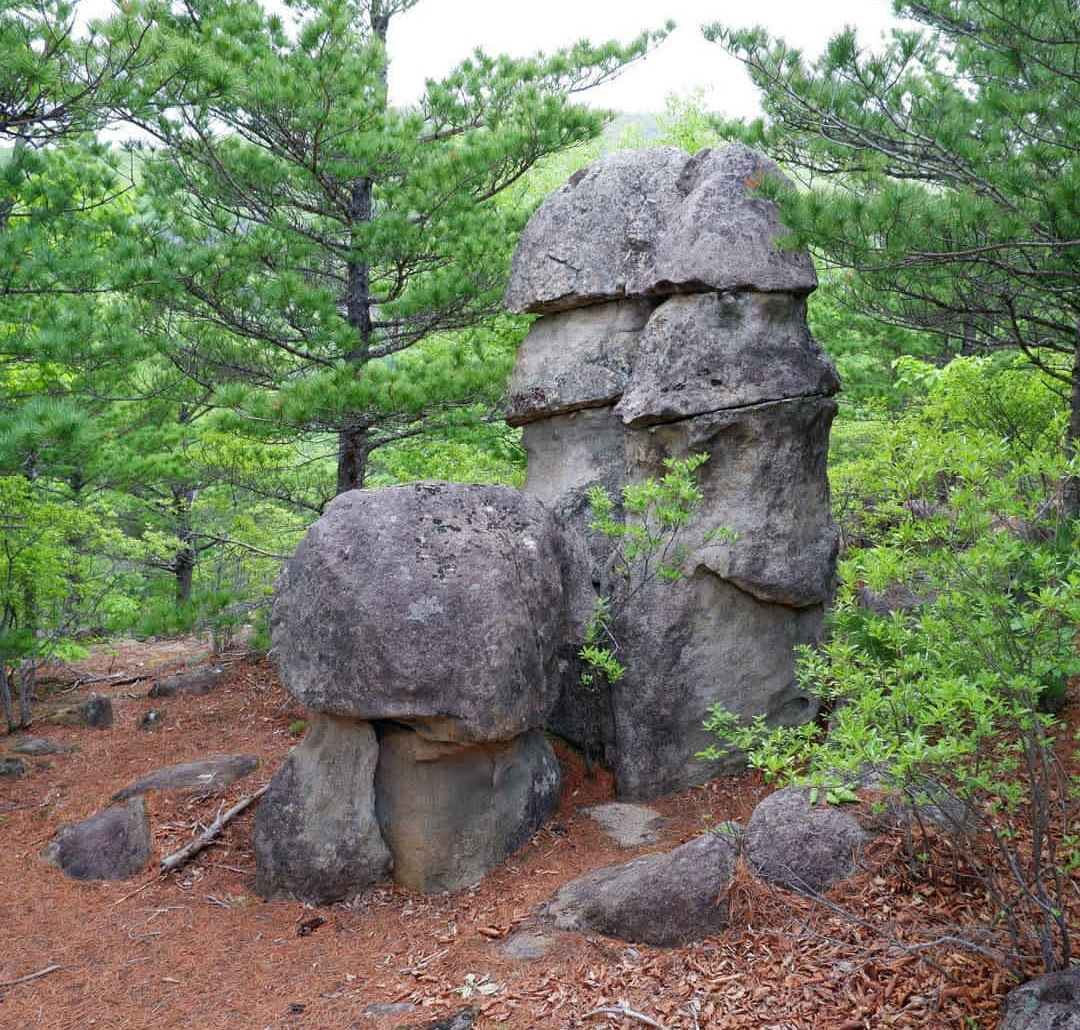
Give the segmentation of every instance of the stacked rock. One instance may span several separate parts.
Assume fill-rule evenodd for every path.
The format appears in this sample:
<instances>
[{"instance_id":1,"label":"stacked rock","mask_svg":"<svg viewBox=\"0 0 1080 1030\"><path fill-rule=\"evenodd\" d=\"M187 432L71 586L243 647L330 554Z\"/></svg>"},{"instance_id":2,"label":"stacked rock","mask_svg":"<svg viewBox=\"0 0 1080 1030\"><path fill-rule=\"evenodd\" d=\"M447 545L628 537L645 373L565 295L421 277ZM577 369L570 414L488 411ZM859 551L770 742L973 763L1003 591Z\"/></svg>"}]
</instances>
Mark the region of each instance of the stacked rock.
<instances>
[{"instance_id":1,"label":"stacked rock","mask_svg":"<svg viewBox=\"0 0 1080 1030\"><path fill-rule=\"evenodd\" d=\"M551 745L539 729L575 671L574 652L586 616L587 560L579 542L537 498L509 488L442 483L422 483L341 494L311 529L281 573L271 620L276 664L284 687L315 714L310 731L274 777L258 811L254 830L258 892L265 898L291 897L318 905L348 899L391 873L403 885L430 892L468 887L527 840L557 804L560 775Z\"/></svg>"},{"instance_id":2,"label":"stacked rock","mask_svg":"<svg viewBox=\"0 0 1080 1030\"><path fill-rule=\"evenodd\" d=\"M612 764L620 797L648 799L682 788L734 765L740 756L704 764L694 754L714 742L701 727L706 711L715 701L748 718L764 713L773 724L798 723L814 715L814 700L799 689L794 676L794 647L817 640L833 588L838 535L829 507L826 455L839 378L806 325L806 297L817 285L809 255L781 246L777 207L755 192L767 177L782 175L774 163L742 145L690 154L671 148L617 153L579 173L540 205L520 240L504 302L512 312L540 314L520 350L506 420L523 428L529 467L525 487L586 534L598 592L618 597L611 540L588 530L587 490L599 484L617 497L624 486L663 475L665 460L707 454L698 478L704 497L698 518L679 542L687 555L680 582L648 581L613 626L626 677L592 693L571 682L561 696L548 726ZM721 526L736 538L706 535Z\"/></svg>"}]
</instances>

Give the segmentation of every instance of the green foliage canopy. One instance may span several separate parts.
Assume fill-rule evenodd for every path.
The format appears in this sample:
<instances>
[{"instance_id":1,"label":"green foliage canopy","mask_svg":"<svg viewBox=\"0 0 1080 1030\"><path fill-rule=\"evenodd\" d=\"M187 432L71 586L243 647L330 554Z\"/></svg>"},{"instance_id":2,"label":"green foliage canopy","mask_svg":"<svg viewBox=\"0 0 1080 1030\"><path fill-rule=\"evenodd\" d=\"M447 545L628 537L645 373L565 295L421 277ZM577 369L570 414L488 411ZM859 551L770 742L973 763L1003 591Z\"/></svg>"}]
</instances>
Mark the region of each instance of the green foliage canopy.
<instances>
[{"instance_id":1,"label":"green foliage canopy","mask_svg":"<svg viewBox=\"0 0 1080 1030\"><path fill-rule=\"evenodd\" d=\"M876 51L862 50L852 29L837 35L815 62L760 29L707 28L704 34L744 62L761 93L765 117L749 126L726 125L724 130L762 148L805 179L801 190L774 189L797 243L810 245L826 262L855 272L845 285L852 305L895 323L951 337L968 353L1004 347L1018 349L1061 384L1072 408L1065 449L1073 458L1080 444L1080 12L1074 0L896 0L895 13L923 28L895 30L886 46ZM1065 505L1073 515L1080 513L1080 480L1072 469Z\"/></svg>"},{"instance_id":2,"label":"green foliage canopy","mask_svg":"<svg viewBox=\"0 0 1080 1030\"><path fill-rule=\"evenodd\" d=\"M255 426L278 432L333 434L338 439L338 491L363 484L371 450L416 431L448 410L491 400L501 391L518 334L497 316L510 253L529 211L498 199L544 157L595 138L607 117L573 101L575 94L610 77L664 34L645 34L627 46L578 44L553 54L514 60L477 51L442 80L430 80L417 108L403 111L389 106L387 32L392 17L414 6L416 0L293 0L286 20L251 0L215 0L194 9L164 9L153 3L131 5L122 17L145 19L150 63L123 114L157 140L145 172L160 321L173 338L174 361ZM472 330L480 324L487 328L483 343L459 337L457 342L485 351L482 361L456 360L445 348L428 345L438 335Z\"/></svg>"}]
</instances>

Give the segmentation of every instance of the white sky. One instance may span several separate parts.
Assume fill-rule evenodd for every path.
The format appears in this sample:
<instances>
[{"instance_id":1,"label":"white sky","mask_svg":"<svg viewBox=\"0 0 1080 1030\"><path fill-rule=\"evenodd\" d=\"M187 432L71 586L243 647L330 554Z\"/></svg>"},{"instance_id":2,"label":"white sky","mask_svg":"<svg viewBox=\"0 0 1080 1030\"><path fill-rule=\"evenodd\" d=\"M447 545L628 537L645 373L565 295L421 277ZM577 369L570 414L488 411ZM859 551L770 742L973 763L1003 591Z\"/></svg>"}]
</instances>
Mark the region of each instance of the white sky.
<instances>
[{"instance_id":1,"label":"white sky","mask_svg":"<svg viewBox=\"0 0 1080 1030\"><path fill-rule=\"evenodd\" d=\"M736 28L759 24L815 57L829 38L848 24L856 26L862 44L877 44L882 33L894 24L890 0L607 0L536 0L528 3L511 0L423 0L414 9L391 20L389 42L391 61L390 83L392 103L407 103L415 99L426 77L438 77L479 46L489 52L526 56L540 49L549 51L587 37L594 44L614 38L626 42L644 29L656 29L672 18L678 27L658 49L622 73L617 80L586 94L588 104L634 113L663 111L665 96L704 88L708 107L732 117L757 114L756 93L741 65L718 45L706 42L699 31L702 24L717 22Z\"/></svg>"},{"instance_id":2,"label":"white sky","mask_svg":"<svg viewBox=\"0 0 1080 1030\"><path fill-rule=\"evenodd\" d=\"M667 95L703 90L707 107L731 117L752 116L758 112L756 93L741 65L718 45L706 42L699 31L702 24L720 22L736 29L758 24L815 57L829 38L848 24L856 26L862 45L876 45L884 31L895 25L889 0L531 0L422 0L413 9L392 19L389 32L391 102L406 105L416 100L425 79L442 75L479 46L488 52L523 57L540 50L550 51L585 38L597 44L614 38L626 42L645 29L660 29L669 18L678 26L655 51L626 70L615 81L584 94L585 103L631 113L662 112ZM109 14L113 0L76 0L80 20Z\"/></svg>"}]
</instances>

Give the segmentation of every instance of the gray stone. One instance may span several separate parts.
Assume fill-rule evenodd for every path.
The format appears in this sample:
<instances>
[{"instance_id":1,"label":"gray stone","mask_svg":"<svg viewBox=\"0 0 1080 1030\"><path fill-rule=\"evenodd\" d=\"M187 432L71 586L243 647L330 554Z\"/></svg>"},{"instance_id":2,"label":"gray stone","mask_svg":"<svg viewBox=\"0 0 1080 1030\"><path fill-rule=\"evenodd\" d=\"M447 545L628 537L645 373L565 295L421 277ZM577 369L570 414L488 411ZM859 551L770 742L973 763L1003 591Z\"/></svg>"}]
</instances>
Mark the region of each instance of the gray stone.
<instances>
[{"instance_id":1,"label":"gray stone","mask_svg":"<svg viewBox=\"0 0 1080 1030\"><path fill-rule=\"evenodd\" d=\"M598 823L605 834L624 847L636 847L657 842L657 831L663 824L664 820L660 813L654 809L644 806L617 802L582 809L583 813Z\"/></svg>"},{"instance_id":2,"label":"gray stone","mask_svg":"<svg viewBox=\"0 0 1080 1030\"><path fill-rule=\"evenodd\" d=\"M76 715L79 721L91 728L110 728L114 722L114 714L112 701L109 697L95 694L91 696L76 709Z\"/></svg>"},{"instance_id":3,"label":"gray stone","mask_svg":"<svg viewBox=\"0 0 1080 1030\"><path fill-rule=\"evenodd\" d=\"M532 731L506 743L463 745L431 741L404 727L388 726L380 730L380 759L375 781L377 818L394 859L394 879L403 885L427 892L453 891L472 885L526 842L557 806L560 780L559 765L550 744L544 736Z\"/></svg>"},{"instance_id":4,"label":"gray stone","mask_svg":"<svg viewBox=\"0 0 1080 1030\"><path fill-rule=\"evenodd\" d=\"M774 793L759 803L750 817L743 840L744 854L748 867L760 878L801 893L813 895L827 890L831 885L855 873L859 852L870 836L854 817L836 806L811 804L806 789L789 786Z\"/></svg>"},{"instance_id":5,"label":"gray stone","mask_svg":"<svg viewBox=\"0 0 1080 1030\"><path fill-rule=\"evenodd\" d=\"M1080 1030L1080 965L1068 969L1039 976L1012 990L1005 998L1000 1030Z\"/></svg>"},{"instance_id":6,"label":"gray stone","mask_svg":"<svg viewBox=\"0 0 1080 1030\"><path fill-rule=\"evenodd\" d=\"M554 312L609 300L724 290L809 293L818 282L807 254L782 248L775 242L784 232L773 203L753 193L766 176L783 176L774 162L738 144L693 155L672 147L613 153L580 172L546 199L530 220L518 244L504 301L512 312Z\"/></svg>"},{"instance_id":7,"label":"gray stone","mask_svg":"<svg viewBox=\"0 0 1080 1030\"><path fill-rule=\"evenodd\" d=\"M506 415L507 422L512 425L523 425L537 418L569 413L584 408L610 406L622 396L630 382L637 351L637 342L656 305L654 301L621 301L601 304L553 315L536 321L519 347Z\"/></svg>"},{"instance_id":8,"label":"gray stone","mask_svg":"<svg viewBox=\"0 0 1080 1030\"><path fill-rule=\"evenodd\" d=\"M556 939L548 935L537 933L519 933L508 938L500 947L501 953L507 957L519 961L534 961L546 957L558 943Z\"/></svg>"},{"instance_id":9,"label":"gray stone","mask_svg":"<svg viewBox=\"0 0 1080 1030\"><path fill-rule=\"evenodd\" d=\"M839 533L831 513L827 472L828 434L837 405L829 398L807 398L703 415L698 418L654 427L648 432L626 437L633 482L663 475L665 457L704 453L709 458L697 477L703 496L696 522L681 533L680 542L689 553L684 569L704 568L758 600L797 609L825 604L833 598ZM737 539L705 541L705 532L721 527L732 531Z\"/></svg>"},{"instance_id":10,"label":"gray stone","mask_svg":"<svg viewBox=\"0 0 1080 1030\"><path fill-rule=\"evenodd\" d=\"M26 737L19 740L14 746L13 751L19 754L34 756L44 756L53 754L70 752L74 750L70 745L63 744L49 738L35 737Z\"/></svg>"},{"instance_id":11,"label":"gray stone","mask_svg":"<svg viewBox=\"0 0 1080 1030\"><path fill-rule=\"evenodd\" d=\"M341 494L313 526L281 574L271 620L275 656L284 686L307 707L333 714L403 722L430 739L464 742L505 741L543 723L566 679L576 676L576 644L588 612L588 563L581 545L539 500L507 487L441 483L420 483Z\"/></svg>"},{"instance_id":12,"label":"gray stone","mask_svg":"<svg viewBox=\"0 0 1080 1030\"><path fill-rule=\"evenodd\" d=\"M376 1002L365 1005L364 1014L373 1017L403 1015L412 1012L417 1006L413 1003L407 1002Z\"/></svg>"},{"instance_id":13,"label":"gray stone","mask_svg":"<svg viewBox=\"0 0 1080 1030\"><path fill-rule=\"evenodd\" d=\"M164 723L164 712L158 709L150 709L143 714L139 721L137 728L141 731L160 729Z\"/></svg>"},{"instance_id":14,"label":"gray stone","mask_svg":"<svg viewBox=\"0 0 1080 1030\"><path fill-rule=\"evenodd\" d=\"M25 775L28 769L28 765L23 758L16 756L6 756L0 759L0 777L8 779L18 779Z\"/></svg>"},{"instance_id":15,"label":"gray stone","mask_svg":"<svg viewBox=\"0 0 1080 1030\"><path fill-rule=\"evenodd\" d=\"M147 696L154 698L163 698L184 695L202 696L211 692L218 688L224 680L225 670L220 667L209 667L186 672L159 680L151 688Z\"/></svg>"},{"instance_id":16,"label":"gray stone","mask_svg":"<svg viewBox=\"0 0 1080 1030\"><path fill-rule=\"evenodd\" d=\"M742 717L764 714L771 725L794 725L813 717L818 709L814 698L798 686L794 676L794 647L817 640L822 620L821 608L798 609L762 602L700 567L682 583L653 582L643 589L633 606L616 625L620 659L628 671L610 690L614 729L611 761L620 798L643 801L672 793L717 775L740 771L745 766L742 754L734 753L710 763L696 758L696 754L717 742L701 725L711 705L718 702Z\"/></svg>"},{"instance_id":17,"label":"gray stone","mask_svg":"<svg viewBox=\"0 0 1080 1030\"><path fill-rule=\"evenodd\" d=\"M706 765L693 755L714 742L700 727L711 704L783 725L814 717L817 703L795 681L795 647L819 640L825 607L833 597L839 534L831 514L826 466L838 379L833 365L807 329L805 296L817 283L809 257L776 244L781 228L774 205L753 192L764 176L780 174L774 163L742 146L690 155L669 148L611 155L578 175L541 205L520 242L505 300L511 309L541 312L519 354L506 418L521 426L529 464L525 490L541 498L587 542L595 592L611 598L613 629L625 679L590 692L567 680L546 726L614 768L618 795L626 800L657 797L742 765L738 753ZM679 533L682 579L641 586L619 575L620 558L613 540L590 528L589 489L600 486L618 501L624 488L664 476L666 463L694 454L709 457L697 477L703 496L696 522Z\"/></svg>"},{"instance_id":18,"label":"gray stone","mask_svg":"<svg viewBox=\"0 0 1080 1030\"><path fill-rule=\"evenodd\" d=\"M393 861L375 820L373 784L379 749L374 730L367 722L316 714L305 738L292 752L272 779L268 793L261 799L255 818L253 836L256 864L256 892L268 900L293 898L311 904L329 904L350 899L389 875Z\"/></svg>"},{"instance_id":19,"label":"gray stone","mask_svg":"<svg viewBox=\"0 0 1080 1030\"><path fill-rule=\"evenodd\" d=\"M176 764L156 770L136 780L113 794L111 801L121 801L138 794L164 790L181 790L203 794L217 793L254 771L259 766L259 757L253 754L221 755Z\"/></svg>"},{"instance_id":20,"label":"gray stone","mask_svg":"<svg viewBox=\"0 0 1080 1030\"><path fill-rule=\"evenodd\" d=\"M672 297L658 307L638 337L632 373L615 411L626 424L635 427L798 398L833 395L840 387L834 366L806 327L806 298L789 294L744 293L724 292Z\"/></svg>"},{"instance_id":21,"label":"gray stone","mask_svg":"<svg viewBox=\"0 0 1080 1030\"><path fill-rule=\"evenodd\" d=\"M44 850L43 856L71 878L78 880L103 880L116 881L128 879L143 871L150 862L152 852L149 819L143 798L133 798L123 806L115 805L82 821L61 826L55 838Z\"/></svg>"},{"instance_id":22,"label":"gray stone","mask_svg":"<svg viewBox=\"0 0 1080 1030\"><path fill-rule=\"evenodd\" d=\"M695 839L669 853L644 856L626 864L597 870L564 885L545 907L545 914L559 929L598 933L623 940L661 946L674 946L715 934L728 924L727 893L734 874L737 848L729 837L709 833Z\"/></svg>"}]
</instances>

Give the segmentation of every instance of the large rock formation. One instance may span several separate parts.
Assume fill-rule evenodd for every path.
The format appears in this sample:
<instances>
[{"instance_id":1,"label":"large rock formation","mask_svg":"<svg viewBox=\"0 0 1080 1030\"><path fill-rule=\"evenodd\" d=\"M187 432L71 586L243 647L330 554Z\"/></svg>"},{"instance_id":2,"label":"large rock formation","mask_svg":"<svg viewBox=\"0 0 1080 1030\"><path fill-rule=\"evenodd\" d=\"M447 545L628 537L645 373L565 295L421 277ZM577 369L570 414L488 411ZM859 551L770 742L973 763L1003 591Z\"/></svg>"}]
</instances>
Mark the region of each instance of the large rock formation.
<instances>
[{"instance_id":1,"label":"large rock formation","mask_svg":"<svg viewBox=\"0 0 1080 1030\"><path fill-rule=\"evenodd\" d=\"M275 776L255 822L257 888L262 895L326 903L351 897L388 872L419 890L447 890L469 885L526 840L556 804L559 768L541 728L552 729L611 762L623 797L652 797L687 786L740 761L699 762L694 753L712 743L700 726L710 704L788 724L813 716L814 703L794 682L794 647L815 640L832 587L837 535L829 513L825 460L837 375L805 325L805 297L817 284L808 256L780 246L776 208L754 191L777 167L744 147L690 156L673 148L618 154L579 174L540 207L521 239L505 300L513 311L542 313L520 350L507 420L523 427L529 465L526 490L427 483L343 494L313 527L281 575L271 622L276 660L284 687L317 714L312 731ZM663 474L667 460L705 453L700 518L682 533L683 577L677 582L647 579L624 606L626 584L609 539L590 529L586 491L597 484L612 492ZM597 592L613 597L619 659L629 671L614 687L588 692L580 683L577 656ZM645 862L627 879L589 885L617 908L660 868ZM649 929L634 916L627 931L642 939L683 940L694 929L676 921ZM661 897L680 905L681 851ZM705 921L719 926L726 914L710 899Z\"/></svg>"},{"instance_id":2,"label":"large rock formation","mask_svg":"<svg viewBox=\"0 0 1080 1030\"><path fill-rule=\"evenodd\" d=\"M587 490L600 484L617 496L624 486L662 475L665 459L708 454L699 479L704 497L699 519L680 540L688 555L681 582L650 581L615 619L619 661L629 670L619 684L591 693L572 683L560 698L549 726L612 763L622 797L656 797L734 766L738 756L707 765L693 756L711 742L700 724L714 701L748 717L764 712L773 723L795 723L814 715L814 702L794 682L794 647L817 639L833 584L837 534L829 509L826 457L838 378L805 324L805 297L817 284L808 255L782 247L776 207L754 192L765 177L781 174L773 163L742 146L690 155L672 148L615 154L580 173L549 197L529 222L516 253L505 301L512 311L541 313L521 348L511 390L507 421L522 426L529 463L526 487L587 535L597 590L619 601L620 577L612 570L612 541L588 530ZM706 538L708 529L732 529L736 539Z\"/></svg>"},{"instance_id":3,"label":"large rock formation","mask_svg":"<svg viewBox=\"0 0 1080 1030\"><path fill-rule=\"evenodd\" d=\"M527 840L558 803L559 769L548 739L537 733L569 679L576 676L575 648L588 612L588 562L581 544L537 498L509 488L442 483L422 483L342 494L312 527L279 579L271 622L276 663L285 689L318 714L308 735L275 776L257 814L254 833L259 894L322 903L349 899L391 872L403 884L431 892L469 886Z\"/></svg>"}]
</instances>

